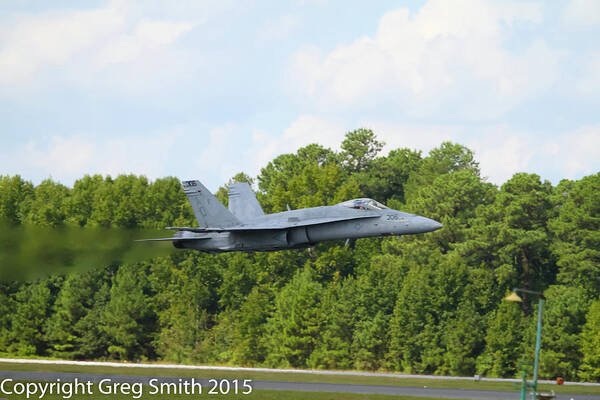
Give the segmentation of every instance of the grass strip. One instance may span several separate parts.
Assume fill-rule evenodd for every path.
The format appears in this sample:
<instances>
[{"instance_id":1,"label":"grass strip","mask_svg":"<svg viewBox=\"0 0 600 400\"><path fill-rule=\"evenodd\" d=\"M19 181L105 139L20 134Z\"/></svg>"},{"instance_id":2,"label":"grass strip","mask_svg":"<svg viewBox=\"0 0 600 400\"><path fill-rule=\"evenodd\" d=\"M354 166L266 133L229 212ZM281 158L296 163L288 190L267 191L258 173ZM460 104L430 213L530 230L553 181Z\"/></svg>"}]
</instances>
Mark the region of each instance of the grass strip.
<instances>
[{"instance_id":1,"label":"grass strip","mask_svg":"<svg viewBox=\"0 0 600 400\"><path fill-rule=\"evenodd\" d=\"M295 382L311 382L343 384L382 385L409 387L417 387L508 391L515 392L519 390L512 382L499 382L460 380L440 380L421 378L401 378L370 376L326 375L247 371L196 370L188 369L162 368L140 368L130 367L124 368L108 366L62 365L27 363L28 364L5 363L0 362L0 370L9 371L50 372L83 373L105 375L154 376L163 377L186 377L228 379ZM549 392L553 390L557 393L584 394L593 394L600 395L600 387L578 386L560 386L553 384L539 384L538 391Z\"/></svg>"},{"instance_id":2,"label":"grass strip","mask_svg":"<svg viewBox=\"0 0 600 400\"><path fill-rule=\"evenodd\" d=\"M119 393L103 394L99 392L98 384L94 384L90 390L91 394L85 394L71 395L66 399L107 400L105 399L118 400L145 399L164 400L179 399L183 400L196 399L204 397L212 399L235 399L262 400L301 400L305 399L316 400L433 400L446 400L430 397L398 396L393 395L373 394L364 394L317 392L285 391L263 390L254 390L248 394L235 393L223 394L208 394L206 389L203 389L203 393L194 395L186 394L161 393L152 394L150 387L145 385L140 392L127 394ZM41 400L65 400L65 394L45 394ZM32 381L17 381L5 386L8 390L12 391L14 384L22 383L26 384ZM19 395L8 395L10 399L26 399L25 394ZM29 400L37 398L39 396L32 395Z\"/></svg>"}]
</instances>

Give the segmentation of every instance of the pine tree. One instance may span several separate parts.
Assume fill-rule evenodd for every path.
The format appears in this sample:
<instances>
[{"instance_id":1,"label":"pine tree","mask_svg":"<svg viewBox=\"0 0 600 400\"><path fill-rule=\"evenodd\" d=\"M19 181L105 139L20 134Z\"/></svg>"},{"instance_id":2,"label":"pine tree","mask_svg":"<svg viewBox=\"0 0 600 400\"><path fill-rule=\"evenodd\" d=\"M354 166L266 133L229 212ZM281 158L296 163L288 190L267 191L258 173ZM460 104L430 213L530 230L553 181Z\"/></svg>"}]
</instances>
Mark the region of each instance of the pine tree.
<instances>
[{"instance_id":1,"label":"pine tree","mask_svg":"<svg viewBox=\"0 0 600 400\"><path fill-rule=\"evenodd\" d=\"M586 316L586 321L581 333L581 348L583 355L582 362L580 368L579 376L586 381L592 381L596 382L600 380L600 297L592 303L592 304Z\"/></svg>"},{"instance_id":2,"label":"pine tree","mask_svg":"<svg viewBox=\"0 0 600 400\"><path fill-rule=\"evenodd\" d=\"M39 282L23 285L17 293L15 297L16 303L15 312L12 318L11 343L9 347L9 352L22 356L42 355L46 355L46 338L44 330L44 324L50 313L50 309L52 305L52 295L50 290L48 281L39 281Z\"/></svg>"},{"instance_id":3,"label":"pine tree","mask_svg":"<svg viewBox=\"0 0 600 400\"><path fill-rule=\"evenodd\" d=\"M292 281L281 290L275 300L275 309L272 317L268 319L267 327L268 337L267 345L268 353L266 360L267 365L283 367L307 367L307 361L317 345L320 332L325 318L320 312L319 302L323 295L323 287L313 279L313 273L308 267L297 273Z\"/></svg>"},{"instance_id":4,"label":"pine tree","mask_svg":"<svg viewBox=\"0 0 600 400\"><path fill-rule=\"evenodd\" d=\"M562 197L558 216L549 223L555 236L553 251L558 258L557 263L560 268L557 279L563 284L581 286L592 299L600 295L600 195L600 173L585 177L570 185L559 185L556 190L558 196Z\"/></svg>"},{"instance_id":5,"label":"pine tree","mask_svg":"<svg viewBox=\"0 0 600 400\"><path fill-rule=\"evenodd\" d=\"M126 265L120 267L115 275L110 293L110 299L102 316L105 333L110 337L111 344L108 350L112 357L124 360L134 360L152 358L155 354L152 346L155 335L157 317L154 311L151 299L147 292L148 288L145 268L140 265Z\"/></svg>"},{"instance_id":6,"label":"pine tree","mask_svg":"<svg viewBox=\"0 0 600 400\"><path fill-rule=\"evenodd\" d=\"M514 377L517 373L521 354L523 334L526 323L530 321L525 319L522 311L516 303L503 301L497 310L490 316L490 320L485 338L486 344L485 351L477 358L477 372L480 374L495 377Z\"/></svg>"}]
</instances>

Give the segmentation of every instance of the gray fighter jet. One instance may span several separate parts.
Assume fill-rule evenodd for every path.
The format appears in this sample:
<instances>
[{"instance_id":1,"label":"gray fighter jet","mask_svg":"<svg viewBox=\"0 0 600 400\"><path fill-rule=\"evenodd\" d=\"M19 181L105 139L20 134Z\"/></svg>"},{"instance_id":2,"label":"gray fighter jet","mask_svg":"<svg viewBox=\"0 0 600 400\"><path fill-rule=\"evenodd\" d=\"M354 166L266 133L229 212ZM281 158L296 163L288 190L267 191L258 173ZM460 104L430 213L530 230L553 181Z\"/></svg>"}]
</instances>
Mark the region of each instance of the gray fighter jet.
<instances>
[{"instance_id":1,"label":"gray fighter jet","mask_svg":"<svg viewBox=\"0 0 600 400\"><path fill-rule=\"evenodd\" d=\"M434 231L443 227L440 223L427 218L391 209L376 201L368 198L358 198L334 205L292 210L265 215L248 183L237 183L229 185L229 211L200 182L196 181L183 181L182 185L194 211L199 227L169 227L165 228L177 231L171 238L147 239L141 241L171 241L176 248L193 249L213 253L236 251L272 251L310 247L321 241L424 233Z\"/></svg>"}]
</instances>

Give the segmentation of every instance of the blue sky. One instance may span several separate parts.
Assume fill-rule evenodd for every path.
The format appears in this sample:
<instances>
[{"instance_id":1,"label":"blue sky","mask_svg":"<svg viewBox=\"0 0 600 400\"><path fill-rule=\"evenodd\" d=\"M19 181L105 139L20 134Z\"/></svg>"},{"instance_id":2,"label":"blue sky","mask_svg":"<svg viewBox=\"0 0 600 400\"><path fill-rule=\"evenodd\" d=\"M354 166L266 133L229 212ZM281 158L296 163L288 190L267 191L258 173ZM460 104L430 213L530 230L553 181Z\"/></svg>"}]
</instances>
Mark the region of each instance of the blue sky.
<instances>
[{"instance_id":1,"label":"blue sky","mask_svg":"<svg viewBox=\"0 0 600 400\"><path fill-rule=\"evenodd\" d=\"M0 5L0 174L19 174L37 184L47 176L69 185L87 173L117 174L126 173L144 174L151 178L173 175L183 179L198 178L214 190L240 170L255 176L272 157L314 142L336 149L347 131L361 127L371 128L387 144L385 151L404 146L426 152L447 139L473 148L488 180L499 185L516 172L533 172L556 184L562 177L575 179L600 171L600 30L600 2L594 0L497 2L464 0L396 2L300 1L88 1L83 9L78 1L3 1Z\"/></svg>"}]
</instances>

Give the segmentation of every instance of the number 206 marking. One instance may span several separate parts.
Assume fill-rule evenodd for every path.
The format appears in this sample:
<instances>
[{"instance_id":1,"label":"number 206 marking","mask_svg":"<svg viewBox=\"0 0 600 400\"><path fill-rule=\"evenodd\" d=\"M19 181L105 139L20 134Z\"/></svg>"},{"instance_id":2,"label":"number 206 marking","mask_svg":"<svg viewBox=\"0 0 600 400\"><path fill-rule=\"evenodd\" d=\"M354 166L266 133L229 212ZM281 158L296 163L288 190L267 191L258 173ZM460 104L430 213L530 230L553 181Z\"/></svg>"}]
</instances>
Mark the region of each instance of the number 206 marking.
<instances>
[{"instance_id":1,"label":"number 206 marking","mask_svg":"<svg viewBox=\"0 0 600 400\"><path fill-rule=\"evenodd\" d=\"M388 214L387 217L387 219L388 221L393 220L399 220L400 218L400 216L392 214Z\"/></svg>"}]
</instances>

